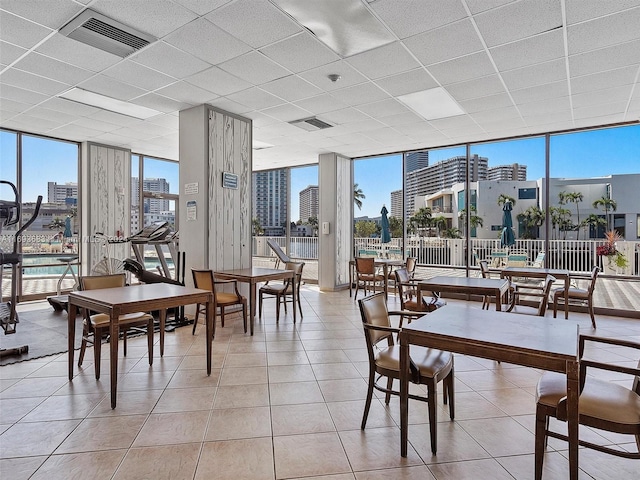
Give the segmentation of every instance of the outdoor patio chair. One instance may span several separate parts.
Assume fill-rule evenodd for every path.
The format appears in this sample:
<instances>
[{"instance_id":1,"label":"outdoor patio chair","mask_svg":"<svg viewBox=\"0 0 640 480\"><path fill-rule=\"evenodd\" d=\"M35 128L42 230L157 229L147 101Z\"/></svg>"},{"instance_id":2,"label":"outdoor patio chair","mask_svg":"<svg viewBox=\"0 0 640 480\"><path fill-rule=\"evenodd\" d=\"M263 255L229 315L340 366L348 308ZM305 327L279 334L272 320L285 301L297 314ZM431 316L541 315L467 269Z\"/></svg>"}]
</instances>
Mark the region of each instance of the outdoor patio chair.
<instances>
[{"instance_id":1,"label":"outdoor patio chair","mask_svg":"<svg viewBox=\"0 0 640 480\"><path fill-rule=\"evenodd\" d=\"M527 296L540 297L540 302L537 308L531 313L541 317L544 317L549 303L549 299L552 286L556 278L550 275L547 275L541 288L532 286L530 287L526 286L523 288L531 288L536 291L523 291L521 286L516 286L511 289L512 301L512 305L508 311L512 311L515 307L517 313L530 313L524 309L529 309L532 307L525 307L518 305L519 296Z\"/></svg>"},{"instance_id":2,"label":"outdoor patio chair","mask_svg":"<svg viewBox=\"0 0 640 480\"><path fill-rule=\"evenodd\" d=\"M78 361L78 367L82 365L87 345L93 345L94 351L94 364L95 378L100 379L101 351L102 338L108 335L110 330L110 316L104 313L92 314L85 307L84 313L82 338ZM154 319L152 315L141 312L119 315L119 330L123 337L123 355L127 356L127 333L134 328L147 329L149 365L153 365ZM124 287L126 283L126 277L124 273L111 275L85 276L80 278L80 289L85 290ZM118 341L118 339L110 339L110 341Z\"/></svg>"},{"instance_id":3,"label":"outdoor patio chair","mask_svg":"<svg viewBox=\"0 0 640 480\"><path fill-rule=\"evenodd\" d=\"M543 268L544 266L545 252L539 252L534 261L532 262L528 262L527 265L528 267L539 268Z\"/></svg>"},{"instance_id":4,"label":"outdoor patio chair","mask_svg":"<svg viewBox=\"0 0 640 480\"><path fill-rule=\"evenodd\" d=\"M493 268L501 268L505 266L508 260L507 253L503 251L493 251L491 254L491 262L490 266Z\"/></svg>"},{"instance_id":5,"label":"outdoor patio chair","mask_svg":"<svg viewBox=\"0 0 640 480\"><path fill-rule=\"evenodd\" d=\"M366 295L368 286L374 293L376 284L380 284L381 287L384 288L385 277L377 272L375 265L375 259L370 257L365 258L361 257L355 257L356 279L356 288L354 296L354 300L356 299L360 286L362 283L365 295Z\"/></svg>"},{"instance_id":6,"label":"outdoor patio chair","mask_svg":"<svg viewBox=\"0 0 640 480\"><path fill-rule=\"evenodd\" d=\"M224 327L225 313L225 308L232 306L241 305L243 318L244 329L244 333L247 333L247 299L239 293L237 282L236 280L215 280L212 270L202 270L192 269L192 275L195 288L211 291L214 295L215 299L215 306L220 309L221 321L221 326ZM192 334L195 334L200 312L206 314L206 305L197 303ZM225 285L233 285L234 292L228 292L216 291L216 286L222 286ZM214 318L214 324L216 312L213 312Z\"/></svg>"},{"instance_id":7,"label":"outdoor patio chair","mask_svg":"<svg viewBox=\"0 0 640 480\"><path fill-rule=\"evenodd\" d=\"M591 320L593 328L596 329L596 323L594 314L593 299L593 294L598 274L600 270L598 266L594 266L591 273L589 287L585 289L570 287L568 293L568 301L575 300L585 303L586 302ZM558 303L561 299L564 305L565 295L565 288L563 287L558 289L554 290L553 301L553 305L554 319L557 315L557 311Z\"/></svg>"},{"instance_id":8,"label":"outdoor patio chair","mask_svg":"<svg viewBox=\"0 0 640 480\"><path fill-rule=\"evenodd\" d=\"M507 266L514 267L523 267L527 266L528 260L528 254L516 254L510 253L507 257Z\"/></svg>"},{"instance_id":9,"label":"outdoor patio chair","mask_svg":"<svg viewBox=\"0 0 640 480\"><path fill-rule=\"evenodd\" d=\"M259 318L262 318L263 296L276 297L276 321L279 321L280 307L281 302L284 303L284 309L286 314L287 308L286 304L293 301L293 287L291 279L285 279L282 283L276 284L268 282L259 289ZM284 270L293 270L296 282L296 294L298 306L301 318L303 317L300 295L300 287L302 283L302 273L305 262L287 262ZM288 301L287 297L292 297Z\"/></svg>"},{"instance_id":10,"label":"outdoor patio chair","mask_svg":"<svg viewBox=\"0 0 640 480\"><path fill-rule=\"evenodd\" d=\"M374 389L385 393L385 404L389 404L391 395L399 395L398 391L393 389L393 381L400 379L400 347L395 344L393 333L397 334L402 326L402 316L398 328L391 327L390 315L398 315L400 312L388 312L383 292L360 299L359 304L364 330L369 362L369 375L367 396L360 429L365 429ZM428 411L432 453L437 454L437 383L443 380L443 403L449 405L450 420L454 420L454 359L451 353L412 345L411 350L409 382L427 386L427 397L410 394L408 398L428 402ZM384 376L387 386L377 384Z\"/></svg>"},{"instance_id":11,"label":"outdoor patio chair","mask_svg":"<svg viewBox=\"0 0 640 480\"><path fill-rule=\"evenodd\" d=\"M583 440L578 440L581 446L623 458L640 459L640 363L634 368L595 361L583 358L586 341L598 343L617 348L630 348L640 350L640 343L617 339L581 335L579 341L580 373L579 424L600 430L625 435L633 435L635 439L635 452L632 448L632 443L618 438L614 443L621 444L625 442L626 449L619 449ZM554 417L564 422L567 417L567 408L566 375L546 371L538 381L536 393L535 454L535 479L541 479L547 437L551 437L567 441L567 436L549 430L549 418ZM600 374L610 372L617 378L615 382L588 375L592 370L599 370ZM634 376L631 389L617 381L620 374Z\"/></svg>"}]
</instances>

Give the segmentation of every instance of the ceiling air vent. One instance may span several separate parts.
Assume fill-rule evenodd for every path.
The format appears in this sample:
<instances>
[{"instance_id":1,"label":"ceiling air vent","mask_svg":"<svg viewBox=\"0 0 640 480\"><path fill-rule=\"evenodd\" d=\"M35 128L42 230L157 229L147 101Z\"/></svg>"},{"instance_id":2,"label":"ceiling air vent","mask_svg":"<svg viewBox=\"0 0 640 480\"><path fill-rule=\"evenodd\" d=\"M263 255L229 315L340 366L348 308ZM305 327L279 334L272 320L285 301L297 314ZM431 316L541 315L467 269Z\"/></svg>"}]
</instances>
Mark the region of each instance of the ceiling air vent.
<instances>
[{"instance_id":1,"label":"ceiling air vent","mask_svg":"<svg viewBox=\"0 0 640 480\"><path fill-rule=\"evenodd\" d=\"M332 127L334 126L315 117L311 117L309 118L302 119L289 122L291 124L298 127L308 131L316 131Z\"/></svg>"},{"instance_id":2,"label":"ceiling air vent","mask_svg":"<svg viewBox=\"0 0 640 480\"><path fill-rule=\"evenodd\" d=\"M81 42L124 58L157 40L153 36L140 32L117 21L96 12L90 9L86 9L66 25L60 29L60 33L68 37Z\"/></svg>"}]
</instances>

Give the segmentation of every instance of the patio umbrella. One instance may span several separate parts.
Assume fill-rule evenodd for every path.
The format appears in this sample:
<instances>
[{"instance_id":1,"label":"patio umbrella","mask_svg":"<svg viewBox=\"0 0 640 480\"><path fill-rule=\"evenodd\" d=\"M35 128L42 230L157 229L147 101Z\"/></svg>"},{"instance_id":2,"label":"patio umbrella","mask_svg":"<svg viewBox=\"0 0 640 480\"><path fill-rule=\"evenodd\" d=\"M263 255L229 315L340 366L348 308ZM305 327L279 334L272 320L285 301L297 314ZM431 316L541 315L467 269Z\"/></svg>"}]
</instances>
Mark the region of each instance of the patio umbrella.
<instances>
[{"instance_id":1,"label":"patio umbrella","mask_svg":"<svg viewBox=\"0 0 640 480\"><path fill-rule=\"evenodd\" d=\"M68 238L72 237L71 224L71 217L69 216L67 216L65 220L65 227L64 232L63 234L64 238Z\"/></svg>"},{"instance_id":2,"label":"patio umbrella","mask_svg":"<svg viewBox=\"0 0 640 480\"><path fill-rule=\"evenodd\" d=\"M388 217L388 211L384 205L383 206L381 212L382 216L381 217L381 243L390 243L391 239L390 229Z\"/></svg>"},{"instance_id":3,"label":"patio umbrella","mask_svg":"<svg viewBox=\"0 0 640 480\"><path fill-rule=\"evenodd\" d=\"M515 243L515 236L513 231L512 210L512 204L510 201L506 201L503 206L502 230L500 237L500 243L501 247L509 247Z\"/></svg>"}]
</instances>

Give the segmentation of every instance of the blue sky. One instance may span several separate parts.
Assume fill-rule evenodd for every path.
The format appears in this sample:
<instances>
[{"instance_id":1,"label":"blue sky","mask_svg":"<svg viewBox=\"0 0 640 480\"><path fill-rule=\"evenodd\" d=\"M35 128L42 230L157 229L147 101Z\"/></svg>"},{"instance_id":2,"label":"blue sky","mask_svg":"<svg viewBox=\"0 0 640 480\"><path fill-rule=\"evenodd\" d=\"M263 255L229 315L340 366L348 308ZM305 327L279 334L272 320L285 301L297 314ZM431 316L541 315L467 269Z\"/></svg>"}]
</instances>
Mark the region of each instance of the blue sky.
<instances>
[{"instance_id":1,"label":"blue sky","mask_svg":"<svg viewBox=\"0 0 640 480\"><path fill-rule=\"evenodd\" d=\"M567 178L592 177L629 173L640 173L640 124L624 127L552 136L550 146L551 176ZM24 201L34 201L39 193L46 199L48 180L63 183L77 180L77 145L72 143L52 141L25 135L23 148L24 170L23 175ZM402 163L400 155L388 155L374 158L359 160L354 163L355 180L365 195L362 210L355 210L355 216L378 217L383 204L390 208L390 191L402 189ZM473 145L470 153L488 157L490 166L517 163L527 164L529 180L544 177L544 136L525 139ZM291 219L297 222L299 215L299 191L310 185L317 185L317 165L292 169ZM0 134L0 179L15 181L15 134L3 130ZM145 177L165 177L170 183L172 193L178 193L178 169L176 163L148 160L145 164ZM466 154L464 147L430 150L430 164L454 156ZM3 186L0 190L0 199L10 199L10 192Z\"/></svg>"}]
</instances>

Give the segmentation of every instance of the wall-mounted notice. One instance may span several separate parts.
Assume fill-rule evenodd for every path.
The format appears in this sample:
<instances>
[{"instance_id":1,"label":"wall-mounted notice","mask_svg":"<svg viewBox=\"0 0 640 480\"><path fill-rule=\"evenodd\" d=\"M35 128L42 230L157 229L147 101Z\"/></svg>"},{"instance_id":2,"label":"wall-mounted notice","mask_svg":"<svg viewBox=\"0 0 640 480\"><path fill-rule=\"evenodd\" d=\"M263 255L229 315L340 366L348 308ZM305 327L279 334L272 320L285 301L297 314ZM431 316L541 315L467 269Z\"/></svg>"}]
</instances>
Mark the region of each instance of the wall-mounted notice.
<instances>
[{"instance_id":1,"label":"wall-mounted notice","mask_svg":"<svg viewBox=\"0 0 640 480\"><path fill-rule=\"evenodd\" d=\"M184 194L188 195L193 194L197 194L199 190L199 184L196 182L192 183L186 183L184 186Z\"/></svg>"},{"instance_id":2,"label":"wall-mounted notice","mask_svg":"<svg viewBox=\"0 0 640 480\"><path fill-rule=\"evenodd\" d=\"M222 184L223 188L236 189L238 188L238 176L239 175L228 172L223 172Z\"/></svg>"},{"instance_id":3,"label":"wall-mounted notice","mask_svg":"<svg viewBox=\"0 0 640 480\"><path fill-rule=\"evenodd\" d=\"M186 205L186 220L189 221L195 221L197 218L197 210L196 201L188 201Z\"/></svg>"}]
</instances>

